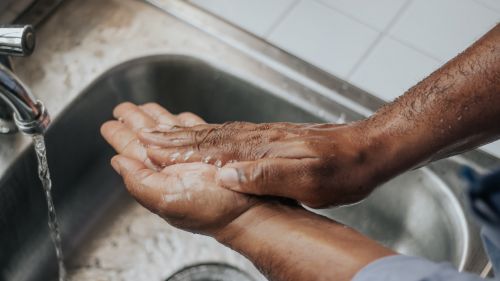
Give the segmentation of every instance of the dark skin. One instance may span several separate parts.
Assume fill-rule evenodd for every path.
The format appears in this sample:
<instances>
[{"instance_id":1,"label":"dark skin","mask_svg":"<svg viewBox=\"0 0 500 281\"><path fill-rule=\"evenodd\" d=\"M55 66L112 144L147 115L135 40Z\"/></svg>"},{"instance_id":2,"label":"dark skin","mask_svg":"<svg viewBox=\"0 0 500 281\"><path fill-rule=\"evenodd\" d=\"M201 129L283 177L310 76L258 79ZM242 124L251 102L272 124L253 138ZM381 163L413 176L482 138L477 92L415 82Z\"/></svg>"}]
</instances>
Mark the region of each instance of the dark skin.
<instances>
[{"instance_id":1,"label":"dark skin","mask_svg":"<svg viewBox=\"0 0 500 281\"><path fill-rule=\"evenodd\" d=\"M233 122L220 125L202 125L164 130L145 131L139 134L141 141L157 147L149 149L150 159L158 165L169 165L173 163L199 161L208 155L221 161L238 160L238 163L229 163L217 173L218 182L226 188L250 194L283 196L297 200L311 207L323 207L356 202L367 196L375 187L406 170L471 149L499 138L500 133L500 26L499 24L471 47L412 88L404 95L382 108L369 118L358 122L343 125L325 124L300 124L280 123L258 124ZM189 159L179 158L173 160L170 156L173 152L185 153L195 151Z\"/></svg>"},{"instance_id":2,"label":"dark skin","mask_svg":"<svg viewBox=\"0 0 500 281\"><path fill-rule=\"evenodd\" d=\"M362 268L373 261L395 253L355 231L340 224L309 212L297 205L286 205L256 195L271 195L287 197L314 207L340 204L357 201L368 195L377 185L406 170L470 149L498 138L500 133L500 26L499 24L471 47L411 89L407 93L366 120L345 125L271 123L267 124L233 123L211 126L190 112L175 116L156 104L137 106L130 103L120 104L114 111L115 118L123 121L109 121L102 126L102 134L118 153L112 160L113 167L124 179L128 190L144 206L175 226L186 230L211 236L248 257L271 280L350 280ZM216 168L217 160L221 161L222 169Z\"/></svg>"},{"instance_id":3,"label":"dark skin","mask_svg":"<svg viewBox=\"0 0 500 281\"><path fill-rule=\"evenodd\" d=\"M115 107L114 116L121 121L107 121L101 128L102 134L118 153L111 161L113 167L124 179L127 189L142 205L163 218L169 223L181 229L210 236L222 243L242 253L255 263L270 280L288 281L303 280L349 280L363 267L376 259L396 253L367 238L361 234L340 224L310 212L295 204L287 205L223 188L216 183L215 176L218 170L214 165L196 162L171 165L161 168L154 166L150 161L146 153L146 148L138 142L138 133L141 129L170 124L177 126L196 123L205 123L200 118L190 113L185 113L175 116L156 104L148 104L138 107L128 102Z\"/></svg>"}]
</instances>

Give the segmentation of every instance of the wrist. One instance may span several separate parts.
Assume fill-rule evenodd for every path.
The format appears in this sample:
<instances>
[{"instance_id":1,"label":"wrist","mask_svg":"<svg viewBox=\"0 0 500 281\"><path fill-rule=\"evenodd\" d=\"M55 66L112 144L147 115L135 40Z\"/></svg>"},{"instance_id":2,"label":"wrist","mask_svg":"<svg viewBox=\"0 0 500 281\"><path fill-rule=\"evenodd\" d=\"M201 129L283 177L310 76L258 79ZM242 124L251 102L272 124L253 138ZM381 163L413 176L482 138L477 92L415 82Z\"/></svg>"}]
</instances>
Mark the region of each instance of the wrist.
<instances>
[{"instance_id":1,"label":"wrist","mask_svg":"<svg viewBox=\"0 0 500 281\"><path fill-rule=\"evenodd\" d=\"M326 276L330 279L335 278L339 280L351 280L355 273L374 260L385 256L394 254L394 252L365 237L354 230L336 222L305 210L301 207L286 206L278 203L266 202L255 206L234 221L215 237L218 241L249 258L261 271L265 275L274 280L302 280L310 278L315 280ZM307 261L309 265L304 264L303 261ZM300 264L304 266L295 266Z\"/></svg>"},{"instance_id":2,"label":"wrist","mask_svg":"<svg viewBox=\"0 0 500 281\"><path fill-rule=\"evenodd\" d=\"M356 142L359 159L364 159L360 161L362 168L367 175L368 181L373 183L376 186L392 178L402 172L412 167L411 155L407 153L402 145L402 140L394 137L387 128L388 124L380 124L379 120L369 118L351 124L353 133L352 138L359 140Z\"/></svg>"},{"instance_id":3,"label":"wrist","mask_svg":"<svg viewBox=\"0 0 500 281\"><path fill-rule=\"evenodd\" d=\"M246 236L249 236L249 231L255 231L258 229L265 229L268 224L276 224L277 221L283 221L288 219L286 217L291 216L295 213L305 209L301 207L293 207L285 205L272 201L263 201L256 204L228 224L222 229L217 232L213 237L219 242L230 247L236 244L239 239L244 240Z\"/></svg>"}]
</instances>

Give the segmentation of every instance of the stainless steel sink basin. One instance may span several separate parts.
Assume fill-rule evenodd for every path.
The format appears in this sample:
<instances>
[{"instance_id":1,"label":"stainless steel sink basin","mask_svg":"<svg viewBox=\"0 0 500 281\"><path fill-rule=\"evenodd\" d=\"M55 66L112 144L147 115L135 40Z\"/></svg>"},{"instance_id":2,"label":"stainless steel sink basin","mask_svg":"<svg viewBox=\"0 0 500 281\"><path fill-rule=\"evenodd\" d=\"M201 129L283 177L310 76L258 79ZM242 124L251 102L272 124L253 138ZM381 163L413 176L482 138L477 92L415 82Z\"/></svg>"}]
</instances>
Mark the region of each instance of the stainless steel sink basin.
<instances>
[{"instance_id":1,"label":"stainless steel sink basin","mask_svg":"<svg viewBox=\"0 0 500 281\"><path fill-rule=\"evenodd\" d=\"M253 274L257 279L262 278L243 257L219 245L211 239L173 229L157 217L144 210L127 195L118 176L112 170L108 161L114 153L99 135L99 126L110 118L113 107L123 101L142 103L155 101L174 112L191 111L200 115L209 122L223 122L229 120L243 120L255 122L285 121L296 122L325 122L309 103L291 103L282 93L278 95L196 58L185 56L167 55L141 58L117 66L100 77L83 92L59 116L47 133L48 160L53 177L55 202L61 219L63 244L73 280L162 280L180 268L196 262L224 262L232 264ZM444 160L425 168L406 173L386 184L362 203L333 210L323 210L319 212L356 228L384 244L404 253L421 256L440 261L449 261L461 269L480 272L488 262L482 250L476 227L472 224L461 198L462 187L456 175L460 165L452 160ZM23 153L0 178L0 281L25 280L48 280L54 277L56 266L55 255L51 246L46 224L46 207L40 184L36 176L36 161L31 147ZM331 114L345 114L348 120L359 118L359 113L347 111Z\"/></svg>"}]
</instances>

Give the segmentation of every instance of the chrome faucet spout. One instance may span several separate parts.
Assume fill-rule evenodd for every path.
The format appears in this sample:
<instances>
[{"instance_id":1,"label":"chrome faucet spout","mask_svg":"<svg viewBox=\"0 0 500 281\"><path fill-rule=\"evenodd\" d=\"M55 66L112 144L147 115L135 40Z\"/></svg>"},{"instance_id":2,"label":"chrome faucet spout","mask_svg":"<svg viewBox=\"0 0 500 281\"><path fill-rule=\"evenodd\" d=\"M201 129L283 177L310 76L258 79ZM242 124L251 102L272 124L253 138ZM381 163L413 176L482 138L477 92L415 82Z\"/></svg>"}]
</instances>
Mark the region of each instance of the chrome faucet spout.
<instances>
[{"instance_id":1,"label":"chrome faucet spout","mask_svg":"<svg viewBox=\"0 0 500 281\"><path fill-rule=\"evenodd\" d=\"M11 133L17 130L29 135L40 134L44 133L50 122L50 118L43 104L32 95L28 87L24 85L20 79L11 71L8 58L4 60L4 65L0 62L0 133ZM35 35L32 26L18 26L4 27L0 26L0 54L4 55L21 56L31 54L35 45Z\"/></svg>"},{"instance_id":2,"label":"chrome faucet spout","mask_svg":"<svg viewBox=\"0 0 500 281\"><path fill-rule=\"evenodd\" d=\"M11 111L12 118L20 131L26 134L40 134L44 132L50 123L50 118L43 104L34 98L29 89L8 69L0 64L0 99L8 106L3 108Z\"/></svg>"}]
</instances>

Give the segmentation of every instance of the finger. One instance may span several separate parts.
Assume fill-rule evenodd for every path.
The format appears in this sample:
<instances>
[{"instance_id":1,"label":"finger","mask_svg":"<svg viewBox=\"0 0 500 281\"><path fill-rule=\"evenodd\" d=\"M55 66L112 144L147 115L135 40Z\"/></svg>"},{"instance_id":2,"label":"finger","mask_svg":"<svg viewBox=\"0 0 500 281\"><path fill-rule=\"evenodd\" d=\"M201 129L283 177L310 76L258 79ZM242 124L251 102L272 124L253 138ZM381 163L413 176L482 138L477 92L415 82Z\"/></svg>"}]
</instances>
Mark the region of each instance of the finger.
<instances>
[{"instance_id":1,"label":"finger","mask_svg":"<svg viewBox=\"0 0 500 281\"><path fill-rule=\"evenodd\" d=\"M166 168L161 172L156 172L149 169L140 162L122 155L116 155L111 162L113 167L124 179L126 187L129 192L138 202L151 211L163 217L168 221L178 219L184 219L187 213L191 211L193 206L185 203L192 202L189 190L207 184L207 180L213 179L214 172L213 167L199 163L195 164L186 164L174 165ZM183 180L186 176L190 180Z\"/></svg>"},{"instance_id":2,"label":"finger","mask_svg":"<svg viewBox=\"0 0 500 281\"><path fill-rule=\"evenodd\" d=\"M190 127L198 125L206 124L206 122L200 117L190 112L182 112L184 113L180 113L177 117L182 126Z\"/></svg>"},{"instance_id":3,"label":"finger","mask_svg":"<svg viewBox=\"0 0 500 281\"><path fill-rule=\"evenodd\" d=\"M168 111L157 103L148 103L143 105L139 106L141 110L154 120L157 124L161 126L161 127L166 126L166 128L170 128L174 126L178 126L181 125L181 124L176 116Z\"/></svg>"},{"instance_id":4,"label":"finger","mask_svg":"<svg viewBox=\"0 0 500 281\"><path fill-rule=\"evenodd\" d=\"M160 213L165 201L164 200L166 189L165 187L168 186L171 181L171 177L167 174L154 171L148 168L141 162L131 158L122 155L118 155L112 158L111 163L116 172L122 176L128 191L137 201L150 210L155 213Z\"/></svg>"},{"instance_id":5,"label":"finger","mask_svg":"<svg viewBox=\"0 0 500 281\"><path fill-rule=\"evenodd\" d=\"M148 158L157 166L162 167L168 166L174 164L184 163L201 162L205 164L211 164L216 166L221 167L226 163L232 160L230 155L226 153L219 151L209 150L202 152L193 149L188 147L182 147L180 148L148 148L147 151Z\"/></svg>"},{"instance_id":6,"label":"finger","mask_svg":"<svg viewBox=\"0 0 500 281\"><path fill-rule=\"evenodd\" d=\"M147 157L146 149L139 142L135 133L129 128L125 125L118 121L113 120L105 123L101 126L101 134L105 139L115 150L115 151L128 157L133 158L140 161L145 161Z\"/></svg>"},{"instance_id":7,"label":"finger","mask_svg":"<svg viewBox=\"0 0 500 281\"><path fill-rule=\"evenodd\" d=\"M153 118L152 118L137 106L129 102L124 102L115 107L113 113L114 117L123 122L134 131L137 131L144 128L152 128L156 126L156 123Z\"/></svg>"},{"instance_id":8,"label":"finger","mask_svg":"<svg viewBox=\"0 0 500 281\"><path fill-rule=\"evenodd\" d=\"M147 151L148 158L154 163L159 166L162 167L178 163L199 162L203 161L203 156L198 152L189 148L148 148Z\"/></svg>"},{"instance_id":9,"label":"finger","mask_svg":"<svg viewBox=\"0 0 500 281\"><path fill-rule=\"evenodd\" d=\"M169 130L168 131L158 130L150 131L152 130L143 130L138 133L138 137L143 143L156 146L165 147L174 147L191 146L196 147L205 140L210 133L212 129L216 127L215 125L204 124L188 128L184 128Z\"/></svg>"},{"instance_id":10,"label":"finger","mask_svg":"<svg viewBox=\"0 0 500 281\"><path fill-rule=\"evenodd\" d=\"M308 205L316 205L313 189L318 187L320 183L319 178L321 175L316 172L320 162L316 159L293 159L267 158L261 160L232 163L226 165L219 170L216 176L216 182L221 186L239 192L258 195L265 195L285 197L297 200Z\"/></svg>"}]
</instances>

